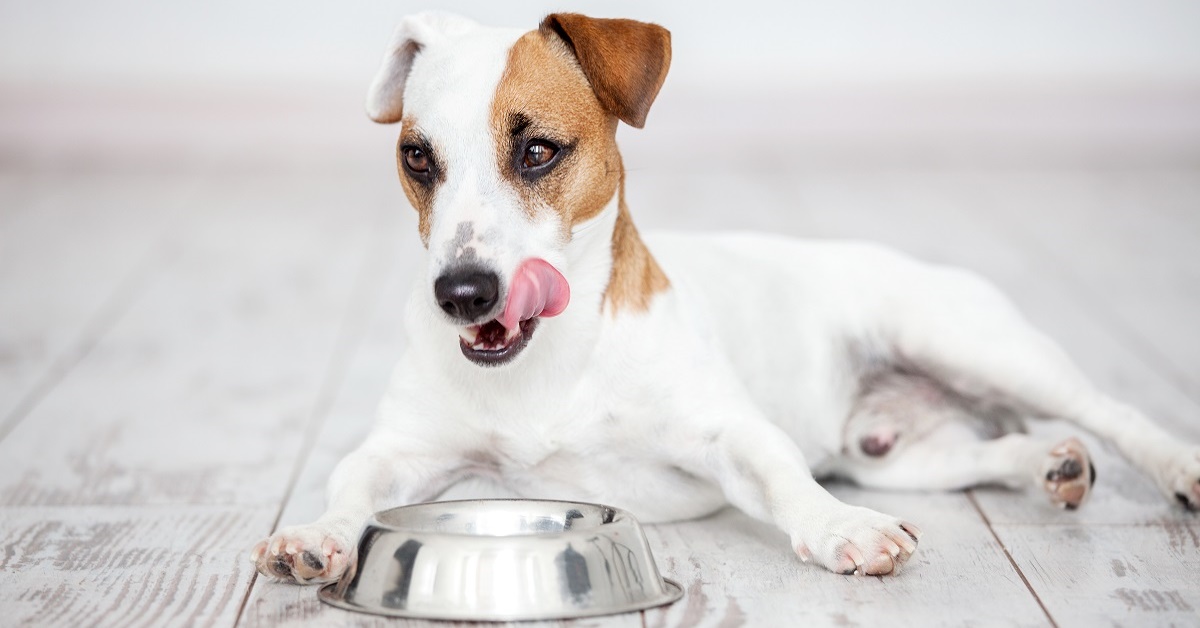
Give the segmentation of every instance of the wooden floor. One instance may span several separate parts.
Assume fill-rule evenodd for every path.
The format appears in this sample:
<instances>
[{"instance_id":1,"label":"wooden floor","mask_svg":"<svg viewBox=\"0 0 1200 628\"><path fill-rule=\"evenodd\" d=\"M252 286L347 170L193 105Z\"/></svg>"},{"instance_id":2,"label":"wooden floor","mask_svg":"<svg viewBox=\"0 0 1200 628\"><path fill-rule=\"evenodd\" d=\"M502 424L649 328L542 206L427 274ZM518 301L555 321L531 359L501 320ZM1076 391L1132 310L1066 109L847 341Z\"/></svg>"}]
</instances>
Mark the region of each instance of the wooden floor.
<instances>
[{"instance_id":1,"label":"wooden floor","mask_svg":"<svg viewBox=\"0 0 1200 628\"><path fill-rule=\"evenodd\" d=\"M321 511L323 484L333 464L365 431L391 366L404 347L400 311L420 252L413 213L402 200L385 139L368 146L374 157L347 164L312 155L246 168L244 154L203 153L193 161L169 162L170 146L112 163L92 152L72 162L65 142L39 153L32 143L0 157L0 624L48 626L267 625L411 625L347 613L318 603L314 588L275 584L256 577L246 556L254 543L280 525L309 521ZM886 242L928 259L968 266L993 278L1108 391L1145 409L1181 438L1200 440L1200 167L1174 162L971 166L952 161L857 165L771 155L770 163L722 171L657 159L674 149L642 137L627 156L629 203L641 228L754 229L812 237L854 237ZM1200 625L1200 519L1171 506L1149 482L1095 440L1088 438L1099 472L1093 499L1079 512L1058 512L1039 495L988 489L946 494L893 494L833 486L839 497L915 521L925 532L919 553L898 578L845 578L799 563L782 534L729 509L705 520L649 527L652 548L665 574L683 583L687 597L667 609L571 624L582 626L723 626ZM1039 432L1072 434L1070 426L1042 425Z\"/></svg>"}]
</instances>

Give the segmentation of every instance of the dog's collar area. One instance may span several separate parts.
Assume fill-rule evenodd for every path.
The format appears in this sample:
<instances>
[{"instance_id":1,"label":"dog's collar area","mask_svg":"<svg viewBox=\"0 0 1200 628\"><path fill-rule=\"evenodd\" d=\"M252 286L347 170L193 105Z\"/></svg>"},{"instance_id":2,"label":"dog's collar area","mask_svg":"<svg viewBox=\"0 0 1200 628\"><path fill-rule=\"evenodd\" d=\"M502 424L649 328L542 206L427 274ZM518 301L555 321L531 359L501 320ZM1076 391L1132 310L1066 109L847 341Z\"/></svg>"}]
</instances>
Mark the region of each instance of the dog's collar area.
<instances>
[{"instance_id":1,"label":"dog's collar area","mask_svg":"<svg viewBox=\"0 0 1200 628\"><path fill-rule=\"evenodd\" d=\"M531 338L539 319L532 318L520 322L515 329L508 330L496 320L480 325L470 326L460 331L460 349L467 359L480 366L497 366L510 362L523 350Z\"/></svg>"}]
</instances>

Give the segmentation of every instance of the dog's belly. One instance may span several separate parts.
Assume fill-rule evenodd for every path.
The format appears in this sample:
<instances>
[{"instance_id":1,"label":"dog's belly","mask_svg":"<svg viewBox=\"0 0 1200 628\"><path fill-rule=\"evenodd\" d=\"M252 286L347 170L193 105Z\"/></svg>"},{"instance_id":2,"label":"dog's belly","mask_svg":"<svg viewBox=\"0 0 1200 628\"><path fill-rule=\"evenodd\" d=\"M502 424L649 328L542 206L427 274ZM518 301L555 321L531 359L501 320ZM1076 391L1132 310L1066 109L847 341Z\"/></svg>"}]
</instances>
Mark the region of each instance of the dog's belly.
<instances>
[{"instance_id":1,"label":"dog's belly","mask_svg":"<svg viewBox=\"0 0 1200 628\"><path fill-rule=\"evenodd\" d=\"M899 257L884 248L860 243L818 242L749 234L703 235L648 234L646 239L672 282L672 288L682 308L699 312L698 324L712 328L699 330L698 335L710 335L763 412L795 440L818 475L824 465L842 453L845 422L858 389L858 374L851 359L852 348L872 338L870 311L881 288L875 276Z\"/></svg>"}]
</instances>

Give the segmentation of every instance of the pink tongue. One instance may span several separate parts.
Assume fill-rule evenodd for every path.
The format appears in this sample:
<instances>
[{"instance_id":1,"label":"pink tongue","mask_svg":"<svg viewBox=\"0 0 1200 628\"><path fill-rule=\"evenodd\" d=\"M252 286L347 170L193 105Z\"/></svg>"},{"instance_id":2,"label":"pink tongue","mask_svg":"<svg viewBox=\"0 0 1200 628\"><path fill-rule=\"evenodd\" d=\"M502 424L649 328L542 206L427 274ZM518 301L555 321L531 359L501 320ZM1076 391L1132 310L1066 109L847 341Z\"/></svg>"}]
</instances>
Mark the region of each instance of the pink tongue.
<instances>
[{"instance_id":1,"label":"pink tongue","mask_svg":"<svg viewBox=\"0 0 1200 628\"><path fill-rule=\"evenodd\" d=\"M523 262L514 274L504 312L497 320L505 329L514 330L520 322L537 316L550 317L560 314L567 306L570 295L569 285L561 273L546 261L538 258L532 258Z\"/></svg>"}]
</instances>

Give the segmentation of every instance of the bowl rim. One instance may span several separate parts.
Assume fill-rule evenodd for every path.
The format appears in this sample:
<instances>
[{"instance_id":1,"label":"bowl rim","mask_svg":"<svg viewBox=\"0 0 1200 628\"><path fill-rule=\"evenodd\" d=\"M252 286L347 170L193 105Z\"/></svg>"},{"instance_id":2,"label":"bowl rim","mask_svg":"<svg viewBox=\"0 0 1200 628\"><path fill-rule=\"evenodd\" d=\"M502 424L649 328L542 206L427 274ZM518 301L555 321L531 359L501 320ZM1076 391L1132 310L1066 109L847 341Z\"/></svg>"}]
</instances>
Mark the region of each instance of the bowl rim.
<instances>
[{"instance_id":1,"label":"bowl rim","mask_svg":"<svg viewBox=\"0 0 1200 628\"><path fill-rule=\"evenodd\" d=\"M387 512L445 505L516 503L533 503L564 504L578 506L586 506L613 511L612 521L601 525L609 525L616 522L629 523L641 531L641 524L630 512L624 509L600 503L551 499L500 498L482 498L476 499L436 500L393 507L372 513L363 527L374 526L390 532L402 532L415 535L435 537L493 539L512 538L555 538L577 534L585 530L592 530L596 528L585 528L546 532L531 532L511 534L478 534L407 527L381 521L379 515Z\"/></svg>"}]
</instances>

